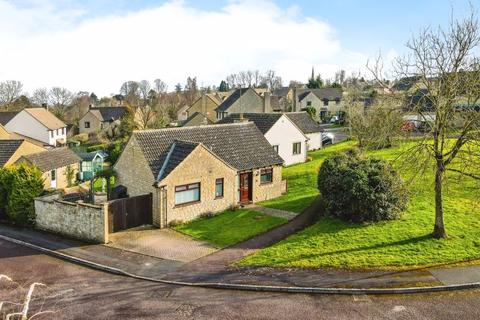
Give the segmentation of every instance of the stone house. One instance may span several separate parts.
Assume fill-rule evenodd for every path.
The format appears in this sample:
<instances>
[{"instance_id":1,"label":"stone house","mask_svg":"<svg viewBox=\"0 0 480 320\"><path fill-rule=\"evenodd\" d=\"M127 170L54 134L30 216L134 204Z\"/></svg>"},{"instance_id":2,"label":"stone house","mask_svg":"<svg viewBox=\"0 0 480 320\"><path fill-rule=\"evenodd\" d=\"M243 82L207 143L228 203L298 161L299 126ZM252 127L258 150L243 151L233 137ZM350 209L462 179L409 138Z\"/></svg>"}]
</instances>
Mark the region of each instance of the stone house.
<instances>
[{"instance_id":1,"label":"stone house","mask_svg":"<svg viewBox=\"0 0 480 320\"><path fill-rule=\"evenodd\" d=\"M265 93L263 97L258 94L254 89L250 88L243 88L236 90L229 96L215 109L216 115L216 121L220 120L228 116L228 114L253 113L269 113L273 111L270 104L270 93Z\"/></svg>"},{"instance_id":2,"label":"stone house","mask_svg":"<svg viewBox=\"0 0 480 320\"><path fill-rule=\"evenodd\" d=\"M204 114L199 112L196 112L192 114L185 120L178 124L183 127L192 126L196 126L212 124L215 123L208 118Z\"/></svg>"},{"instance_id":3,"label":"stone house","mask_svg":"<svg viewBox=\"0 0 480 320\"><path fill-rule=\"evenodd\" d=\"M285 166L305 162L307 157L307 145L309 139L301 130L286 114L278 113L246 113L244 114L231 114L217 123L221 124L228 123L253 122L263 134L272 147L280 156L284 161Z\"/></svg>"},{"instance_id":4,"label":"stone house","mask_svg":"<svg viewBox=\"0 0 480 320\"><path fill-rule=\"evenodd\" d=\"M338 115L340 111L344 111L344 106L342 102L342 97L343 95L341 90L336 88L321 88L319 89L297 89L295 94L296 98L293 104L293 111L302 111L309 107L315 108L316 112L316 120L324 120L328 116Z\"/></svg>"},{"instance_id":5,"label":"stone house","mask_svg":"<svg viewBox=\"0 0 480 320\"><path fill-rule=\"evenodd\" d=\"M42 173L42 176L44 180L44 189L63 189L69 187L69 180L68 173L70 169L71 183L75 183L79 169L81 158L68 148L63 147L21 156L16 162L16 164L25 163L36 166Z\"/></svg>"},{"instance_id":6,"label":"stone house","mask_svg":"<svg viewBox=\"0 0 480 320\"><path fill-rule=\"evenodd\" d=\"M88 111L79 121L79 132L88 134L95 133L108 130L113 123L118 123L124 116L127 112L127 108L119 106L117 107L90 107Z\"/></svg>"},{"instance_id":7,"label":"stone house","mask_svg":"<svg viewBox=\"0 0 480 320\"><path fill-rule=\"evenodd\" d=\"M307 112L303 111L304 112L290 112L285 114L291 121L295 123L298 128L308 137L307 148L308 151L320 149L322 148L322 132L324 131L320 125L311 118Z\"/></svg>"},{"instance_id":8,"label":"stone house","mask_svg":"<svg viewBox=\"0 0 480 320\"><path fill-rule=\"evenodd\" d=\"M18 113L6 123L5 127L9 132L21 135L41 142L46 145L54 146L65 145L66 143L67 136L66 124L50 112L45 108L26 108Z\"/></svg>"},{"instance_id":9,"label":"stone house","mask_svg":"<svg viewBox=\"0 0 480 320\"><path fill-rule=\"evenodd\" d=\"M46 149L28 141L20 139L0 139L0 169L8 165L13 165L20 158L25 155L40 152Z\"/></svg>"},{"instance_id":10,"label":"stone house","mask_svg":"<svg viewBox=\"0 0 480 320\"><path fill-rule=\"evenodd\" d=\"M118 161L114 167L117 173L117 184L127 186L129 196L153 194L153 224L162 228L177 220L187 221L199 217L203 214L222 211L232 206L266 200L280 196L286 190L286 183L282 179L282 167L283 161L273 149L263 135L253 123L242 123L173 128L141 131L134 131Z\"/></svg>"},{"instance_id":11,"label":"stone house","mask_svg":"<svg viewBox=\"0 0 480 320\"><path fill-rule=\"evenodd\" d=\"M213 94L202 94L202 96L197 99L190 107L186 109L186 113L187 119L186 120L196 113L202 114L208 121L208 122L212 123L216 121L216 109L221 103L221 99Z\"/></svg>"}]
</instances>

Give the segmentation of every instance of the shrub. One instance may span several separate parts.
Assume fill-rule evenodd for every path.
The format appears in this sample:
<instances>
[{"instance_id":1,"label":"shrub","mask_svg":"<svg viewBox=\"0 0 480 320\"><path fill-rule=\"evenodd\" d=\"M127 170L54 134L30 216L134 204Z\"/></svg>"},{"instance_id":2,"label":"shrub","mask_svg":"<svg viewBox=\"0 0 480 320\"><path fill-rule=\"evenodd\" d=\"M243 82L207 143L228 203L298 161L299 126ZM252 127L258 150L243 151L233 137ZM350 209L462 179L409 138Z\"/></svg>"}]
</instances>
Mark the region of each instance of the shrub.
<instances>
[{"instance_id":1,"label":"shrub","mask_svg":"<svg viewBox=\"0 0 480 320\"><path fill-rule=\"evenodd\" d=\"M9 173L11 176L11 184L10 189L7 195L7 200L6 211L9 218L16 223L20 225L33 225L35 220L34 198L40 196L43 191L43 181L41 172L35 167L31 167L25 164L19 166L14 168L8 168Z\"/></svg>"},{"instance_id":2,"label":"shrub","mask_svg":"<svg viewBox=\"0 0 480 320\"><path fill-rule=\"evenodd\" d=\"M406 207L408 200L408 192L399 176L389 163L382 160L365 157L357 151L352 150L345 153L335 154L325 160L319 171L318 180L318 187L324 200L327 213L345 220L354 222L391 220L399 218L402 212Z\"/></svg>"},{"instance_id":3,"label":"shrub","mask_svg":"<svg viewBox=\"0 0 480 320\"><path fill-rule=\"evenodd\" d=\"M5 167L7 168L0 169L0 217L4 218L5 216L6 218L6 210L8 202L8 196L10 193L13 180L13 176L12 171L13 167Z\"/></svg>"}]
</instances>

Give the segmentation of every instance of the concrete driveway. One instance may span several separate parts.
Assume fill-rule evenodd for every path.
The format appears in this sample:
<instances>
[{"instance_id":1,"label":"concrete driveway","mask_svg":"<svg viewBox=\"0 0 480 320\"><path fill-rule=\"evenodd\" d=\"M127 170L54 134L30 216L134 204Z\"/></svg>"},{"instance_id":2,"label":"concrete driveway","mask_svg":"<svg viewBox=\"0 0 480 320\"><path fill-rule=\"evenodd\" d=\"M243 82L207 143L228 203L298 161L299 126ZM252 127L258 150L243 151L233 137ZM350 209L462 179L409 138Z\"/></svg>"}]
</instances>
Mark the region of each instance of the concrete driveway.
<instances>
[{"instance_id":1,"label":"concrete driveway","mask_svg":"<svg viewBox=\"0 0 480 320\"><path fill-rule=\"evenodd\" d=\"M170 229L160 229L152 227L150 228L139 228L131 229L111 234L109 236L110 241L108 245L118 249L136 252L142 254L163 259L173 260L186 263L210 254L219 249L203 241L200 241Z\"/></svg>"}]
</instances>

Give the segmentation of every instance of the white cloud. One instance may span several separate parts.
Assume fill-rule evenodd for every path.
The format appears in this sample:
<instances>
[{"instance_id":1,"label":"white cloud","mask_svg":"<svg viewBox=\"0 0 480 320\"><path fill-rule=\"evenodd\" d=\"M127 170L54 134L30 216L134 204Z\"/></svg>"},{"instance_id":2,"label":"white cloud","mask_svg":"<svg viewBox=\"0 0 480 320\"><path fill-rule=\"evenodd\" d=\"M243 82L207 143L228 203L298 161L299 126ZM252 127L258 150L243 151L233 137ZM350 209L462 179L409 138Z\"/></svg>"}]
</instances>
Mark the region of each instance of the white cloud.
<instances>
[{"instance_id":1,"label":"white cloud","mask_svg":"<svg viewBox=\"0 0 480 320\"><path fill-rule=\"evenodd\" d=\"M102 96L117 92L122 82L129 80L154 79L159 77L168 83L172 90L176 82L184 83L187 76L197 76L200 84L217 84L228 74L248 69L275 70L287 81L291 79L304 80L308 77L312 66L325 77L332 77L337 69L356 70L364 66L366 58L362 53L344 51L331 25L317 19L302 16L298 7L281 8L269 1L236 1L214 11L195 9L180 1L173 1L157 7L121 15L111 15L93 18L85 18L85 12L78 10L58 10L47 0L39 0L29 9L15 7L4 0L0 0L0 29L9 31L0 35L2 46L0 53L0 80L15 79L23 81L28 91L38 87L62 86L74 90L94 91Z\"/></svg>"}]
</instances>

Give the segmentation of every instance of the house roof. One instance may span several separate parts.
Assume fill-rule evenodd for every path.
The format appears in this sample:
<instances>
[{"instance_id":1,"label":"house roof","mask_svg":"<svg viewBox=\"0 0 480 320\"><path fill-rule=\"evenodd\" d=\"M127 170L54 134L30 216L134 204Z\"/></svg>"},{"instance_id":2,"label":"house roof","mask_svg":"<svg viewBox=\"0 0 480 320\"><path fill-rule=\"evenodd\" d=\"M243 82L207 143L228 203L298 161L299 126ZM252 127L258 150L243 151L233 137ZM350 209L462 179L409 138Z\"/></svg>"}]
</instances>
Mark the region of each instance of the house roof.
<instances>
[{"instance_id":1,"label":"house roof","mask_svg":"<svg viewBox=\"0 0 480 320\"><path fill-rule=\"evenodd\" d=\"M17 162L19 162L23 159L27 161L31 164L39 168L40 171L45 172L55 169L63 167L80 162L82 159L71 150L65 147L62 148L57 148L37 153L22 156Z\"/></svg>"},{"instance_id":2,"label":"house roof","mask_svg":"<svg viewBox=\"0 0 480 320\"><path fill-rule=\"evenodd\" d=\"M106 152L102 150L96 150L98 151L94 151L86 153L79 153L78 155L81 159L83 161L91 161L95 159L95 157L99 156L103 158L106 158L107 156Z\"/></svg>"},{"instance_id":3,"label":"house roof","mask_svg":"<svg viewBox=\"0 0 480 320\"><path fill-rule=\"evenodd\" d=\"M283 164L282 158L273 150L268 142L263 135L252 122L248 123L225 124L161 129L154 130L134 131L132 137L136 139L143 152L153 174L157 177L161 169L174 142L179 140L202 144L209 150L222 160L232 167L239 171L265 167L277 164Z\"/></svg>"},{"instance_id":4,"label":"house roof","mask_svg":"<svg viewBox=\"0 0 480 320\"><path fill-rule=\"evenodd\" d=\"M189 155L201 144L193 142L179 140L175 140L172 144L163 164L157 177L157 181L160 181L167 176Z\"/></svg>"},{"instance_id":5,"label":"house roof","mask_svg":"<svg viewBox=\"0 0 480 320\"><path fill-rule=\"evenodd\" d=\"M53 130L65 127L66 125L64 122L59 119L45 108L27 108L23 110L29 114L46 127L51 130Z\"/></svg>"},{"instance_id":6,"label":"house roof","mask_svg":"<svg viewBox=\"0 0 480 320\"><path fill-rule=\"evenodd\" d=\"M245 121L250 121L254 123L257 127L263 134L267 133L270 129L278 120L282 115L282 113L245 113L242 114ZM229 114L228 116L216 123L219 123L217 124L237 123L241 121L241 114Z\"/></svg>"},{"instance_id":7,"label":"house roof","mask_svg":"<svg viewBox=\"0 0 480 320\"><path fill-rule=\"evenodd\" d=\"M22 144L24 140L0 140L0 167L3 167L9 160L21 145Z\"/></svg>"},{"instance_id":8,"label":"house roof","mask_svg":"<svg viewBox=\"0 0 480 320\"><path fill-rule=\"evenodd\" d=\"M290 112L284 114L305 134L322 132L324 131L319 124L314 121L307 112Z\"/></svg>"},{"instance_id":9,"label":"house roof","mask_svg":"<svg viewBox=\"0 0 480 320\"><path fill-rule=\"evenodd\" d=\"M281 97L283 97L287 96L288 92L290 91L290 87L280 87L282 88L278 88L273 91L273 95Z\"/></svg>"},{"instance_id":10,"label":"house roof","mask_svg":"<svg viewBox=\"0 0 480 320\"><path fill-rule=\"evenodd\" d=\"M217 112L224 112L228 110L237 100L249 90L253 90L250 88L240 88L242 89L237 89L222 102L216 109Z\"/></svg>"},{"instance_id":11,"label":"house roof","mask_svg":"<svg viewBox=\"0 0 480 320\"><path fill-rule=\"evenodd\" d=\"M316 89L308 89L300 90L298 91L298 95L299 101L301 101L311 92L321 100L326 100L330 101L343 99L342 98L343 94L341 89L336 88L320 88Z\"/></svg>"},{"instance_id":12,"label":"house roof","mask_svg":"<svg viewBox=\"0 0 480 320\"><path fill-rule=\"evenodd\" d=\"M4 126L14 117L20 112L14 111L3 111L1 112L0 113L0 124Z\"/></svg>"},{"instance_id":13,"label":"house roof","mask_svg":"<svg viewBox=\"0 0 480 320\"><path fill-rule=\"evenodd\" d=\"M93 113L97 118L103 122L108 121L114 121L120 119L124 116L127 111L127 107L94 107L89 109L89 111Z\"/></svg>"},{"instance_id":14,"label":"house roof","mask_svg":"<svg viewBox=\"0 0 480 320\"><path fill-rule=\"evenodd\" d=\"M183 127L192 126L196 126L209 124L213 124L214 123L210 120L203 114L199 112L196 112L191 115L184 121L180 124Z\"/></svg>"}]
</instances>

